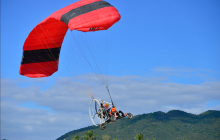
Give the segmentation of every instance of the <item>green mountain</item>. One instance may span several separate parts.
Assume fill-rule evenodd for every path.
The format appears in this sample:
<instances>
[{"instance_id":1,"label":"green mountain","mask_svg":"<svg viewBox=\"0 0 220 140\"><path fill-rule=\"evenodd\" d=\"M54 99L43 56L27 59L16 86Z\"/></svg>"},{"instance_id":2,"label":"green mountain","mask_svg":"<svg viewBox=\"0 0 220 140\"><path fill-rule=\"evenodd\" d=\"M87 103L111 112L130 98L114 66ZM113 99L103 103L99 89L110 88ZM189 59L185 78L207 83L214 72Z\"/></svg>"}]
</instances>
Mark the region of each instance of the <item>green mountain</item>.
<instances>
[{"instance_id":1,"label":"green mountain","mask_svg":"<svg viewBox=\"0 0 220 140\"><path fill-rule=\"evenodd\" d=\"M198 115L187 113L183 111L177 110L172 110L166 113L160 111L152 113L134 116L134 118L130 120L126 118L119 120L114 123L106 125L106 129L101 131L100 127L91 126L83 128L69 132L55 140L71 140L77 135L80 137L84 135L88 131L93 131L94 134L100 135L95 137L101 140L103 135L110 135L112 139L123 140L134 140L136 135L140 134L144 135L144 140L148 139L163 140L181 140L185 139L190 140L220 140L220 111L210 110L205 112Z\"/></svg>"}]
</instances>

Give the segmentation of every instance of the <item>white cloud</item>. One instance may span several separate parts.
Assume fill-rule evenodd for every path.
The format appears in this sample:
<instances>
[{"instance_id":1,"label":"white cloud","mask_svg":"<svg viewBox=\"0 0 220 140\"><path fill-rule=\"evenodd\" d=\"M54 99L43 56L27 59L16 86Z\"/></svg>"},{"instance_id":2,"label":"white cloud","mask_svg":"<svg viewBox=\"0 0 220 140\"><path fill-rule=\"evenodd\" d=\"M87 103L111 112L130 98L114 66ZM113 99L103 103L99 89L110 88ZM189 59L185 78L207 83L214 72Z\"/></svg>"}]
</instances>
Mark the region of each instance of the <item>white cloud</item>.
<instances>
[{"instance_id":1,"label":"white cloud","mask_svg":"<svg viewBox=\"0 0 220 140\"><path fill-rule=\"evenodd\" d=\"M82 91L85 96L75 93L70 89L60 85L55 85L43 91L40 87L31 85L24 87L18 87L20 83L16 83L17 80L7 79L2 79L1 83L2 109L2 138L28 140L30 139L35 140L44 138L45 139L55 139L64 134L70 131L91 125L93 125L89 117L88 108L91 98ZM208 102L213 100L220 101L220 82L208 82L196 85L172 83L163 83L161 78L155 77L148 78L139 76L123 76L119 77L113 76L109 76L109 87L113 101L117 108L125 112L132 112L134 115L159 111L167 112L172 109L178 109L195 114L199 114L208 110L220 110L220 105L211 106L207 106ZM92 92L95 98L99 98L110 102L110 99L105 87L96 84L92 86ZM37 103L35 108L21 106L21 103L30 102ZM52 112L41 108L38 106L43 106L51 109ZM71 89L73 85L67 83ZM80 88L78 92L81 92Z\"/></svg>"},{"instance_id":2,"label":"white cloud","mask_svg":"<svg viewBox=\"0 0 220 140\"><path fill-rule=\"evenodd\" d=\"M69 112L51 113L47 111L38 109L28 108L16 106L13 102L7 103L9 102L3 101L2 102L2 115L1 120L2 134L2 138L13 139L27 140L34 139L32 140L43 139L55 139L59 137L69 131L76 129L78 129L84 126L92 125L89 119L88 112L86 115L82 112Z\"/></svg>"},{"instance_id":3,"label":"white cloud","mask_svg":"<svg viewBox=\"0 0 220 140\"><path fill-rule=\"evenodd\" d=\"M180 79L181 78L191 78L192 81L194 77L195 78L200 79L199 81L203 80L206 81L216 81L217 79L216 77L210 76L212 75L216 75L220 73L209 69L193 68L183 67L179 67L173 68L175 67L170 67L160 66L162 67L158 67L151 69L152 72L158 76L165 76L167 77L176 76Z\"/></svg>"}]
</instances>

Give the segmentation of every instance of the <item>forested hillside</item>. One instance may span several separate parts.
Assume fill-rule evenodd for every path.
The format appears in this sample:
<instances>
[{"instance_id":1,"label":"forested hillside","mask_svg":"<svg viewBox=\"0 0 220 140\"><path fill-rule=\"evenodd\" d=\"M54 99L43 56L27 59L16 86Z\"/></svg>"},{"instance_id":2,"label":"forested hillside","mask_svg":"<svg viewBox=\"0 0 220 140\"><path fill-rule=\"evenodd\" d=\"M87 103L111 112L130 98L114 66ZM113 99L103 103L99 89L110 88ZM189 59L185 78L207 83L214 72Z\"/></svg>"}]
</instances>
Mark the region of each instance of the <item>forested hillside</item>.
<instances>
[{"instance_id":1,"label":"forested hillside","mask_svg":"<svg viewBox=\"0 0 220 140\"><path fill-rule=\"evenodd\" d=\"M167 140L181 140L185 139L190 140L220 140L220 111L207 111L198 115L188 113L178 110L172 110L166 113L162 112L157 112L146 114L139 115L135 116L131 120L124 118L115 122L116 123L106 125L106 129L102 131L99 127L91 126L72 131L65 134L56 140L71 140L78 135L82 139L86 132L92 131L94 135L97 134L96 138L101 140L103 135L110 135L111 139L124 140L134 140L138 133L144 135L144 139Z\"/></svg>"}]
</instances>

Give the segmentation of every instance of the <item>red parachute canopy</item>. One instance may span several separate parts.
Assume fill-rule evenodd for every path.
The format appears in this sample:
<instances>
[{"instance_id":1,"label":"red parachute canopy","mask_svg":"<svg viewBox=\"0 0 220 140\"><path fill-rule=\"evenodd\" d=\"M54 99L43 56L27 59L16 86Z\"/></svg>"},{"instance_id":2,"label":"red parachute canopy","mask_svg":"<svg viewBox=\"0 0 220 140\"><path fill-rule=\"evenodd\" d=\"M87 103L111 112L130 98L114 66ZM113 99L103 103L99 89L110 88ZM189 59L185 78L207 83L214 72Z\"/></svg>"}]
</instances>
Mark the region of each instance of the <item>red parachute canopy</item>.
<instances>
[{"instance_id":1,"label":"red parachute canopy","mask_svg":"<svg viewBox=\"0 0 220 140\"><path fill-rule=\"evenodd\" d=\"M72 30L76 30L84 32L106 30L118 21L120 20L120 15L117 9L110 4L104 1L100 0L82 0L77 2L63 8L55 12L38 24L30 33L24 43L23 48L23 55L19 73L22 75L33 78L44 77L50 76L58 70L58 64L60 51L62 44L64 38L68 29Z\"/></svg>"}]
</instances>

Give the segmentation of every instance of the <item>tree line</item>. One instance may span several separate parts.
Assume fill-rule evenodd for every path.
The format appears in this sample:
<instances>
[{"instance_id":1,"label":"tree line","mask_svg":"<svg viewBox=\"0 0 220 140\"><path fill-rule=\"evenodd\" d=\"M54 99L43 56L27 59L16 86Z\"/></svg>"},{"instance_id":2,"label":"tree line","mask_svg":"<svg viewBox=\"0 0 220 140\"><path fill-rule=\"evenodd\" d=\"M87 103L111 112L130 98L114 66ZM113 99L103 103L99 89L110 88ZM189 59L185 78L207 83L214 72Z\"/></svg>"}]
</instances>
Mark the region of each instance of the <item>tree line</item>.
<instances>
[{"instance_id":1,"label":"tree line","mask_svg":"<svg viewBox=\"0 0 220 140\"><path fill-rule=\"evenodd\" d=\"M77 134L72 140L118 140L116 139L112 139L111 136L107 135L103 135L102 134L101 139L96 138L100 136L97 134L93 134L93 131L90 131L86 132L83 136L79 137ZM140 134L137 134L134 138L137 140L156 140L154 138L152 139L144 139L144 135ZM181 139L184 140L188 140L186 139Z\"/></svg>"}]
</instances>

